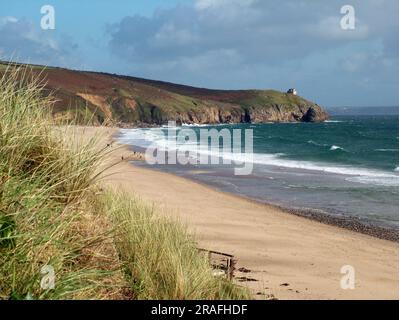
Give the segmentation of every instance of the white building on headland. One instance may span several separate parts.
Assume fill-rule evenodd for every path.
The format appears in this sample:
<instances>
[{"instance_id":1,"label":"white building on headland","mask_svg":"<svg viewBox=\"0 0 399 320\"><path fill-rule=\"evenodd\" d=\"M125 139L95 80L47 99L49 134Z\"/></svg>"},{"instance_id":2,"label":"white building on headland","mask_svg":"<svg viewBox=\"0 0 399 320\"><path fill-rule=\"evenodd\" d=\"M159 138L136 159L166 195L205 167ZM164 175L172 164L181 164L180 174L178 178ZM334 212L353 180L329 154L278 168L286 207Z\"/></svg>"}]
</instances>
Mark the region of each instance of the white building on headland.
<instances>
[{"instance_id":1,"label":"white building on headland","mask_svg":"<svg viewBox=\"0 0 399 320\"><path fill-rule=\"evenodd\" d=\"M288 94L297 95L297 90L294 88L292 88L287 91Z\"/></svg>"}]
</instances>

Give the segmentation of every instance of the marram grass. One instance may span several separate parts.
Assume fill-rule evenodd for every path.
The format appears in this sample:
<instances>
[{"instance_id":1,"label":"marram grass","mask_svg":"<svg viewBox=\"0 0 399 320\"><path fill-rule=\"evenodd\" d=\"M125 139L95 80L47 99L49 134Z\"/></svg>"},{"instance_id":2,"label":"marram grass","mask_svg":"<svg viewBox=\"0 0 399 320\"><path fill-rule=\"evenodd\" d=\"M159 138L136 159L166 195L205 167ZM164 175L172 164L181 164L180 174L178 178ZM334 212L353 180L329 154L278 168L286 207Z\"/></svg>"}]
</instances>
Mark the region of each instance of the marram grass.
<instances>
[{"instance_id":1,"label":"marram grass","mask_svg":"<svg viewBox=\"0 0 399 320\"><path fill-rule=\"evenodd\" d=\"M115 244L130 286L138 299L170 299L179 300L188 299L193 300L204 299L208 300L219 299L239 299L248 298L247 291L234 285L230 282L224 279L214 277L205 254L199 252L192 237L181 223L166 215L160 215L154 207L126 193L109 192L103 198L103 205L111 220L116 227Z\"/></svg>"},{"instance_id":2,"label":"marram grass","mask_svg":"<svg viewBox=\"0 0 399 320\"><path fill-rule=\"evenodd\" d=\"M43 94L43 84L30 77L29 69L9 67L0 79L0 299L229 299L248 298L248 292L227 281L213 277L210 266L203 255L196 248L194 242L183 225L159 213L151 206L134 197L114 191L99 193L98 181L104 170L103 160L109 150L100 148L95 138L80 142L70 126L55 127L49 112L53 101ZM43 288L43 267L50 266L55 272L54 288Z\"/></svg>"},{"instance_id":3,"label":"marram grass","mask_svg":"<svg viewBox=\"0 0 399 320\"><path fill-rule=\"evenodd\" d=\"M93 177L97 174L95 169L101 160L102 152L96 147L94 139L81 146L69 144L65 132L61 134L53 128L49 110L52 103L51 98L44 98L42 94L42 84L30 78L27 69L8 69L0 80L0 299L96 299L120 297L121 286L119 264L111 239L111 234L105 230L98 231L97 225L106 223L104 217L98 216L92 209L93 195L92 197ZM46 290L40 285L43 275L41 271L44 266L50 266L54 269L55 281L54 289Z\"/></svg>"}]
</instances>

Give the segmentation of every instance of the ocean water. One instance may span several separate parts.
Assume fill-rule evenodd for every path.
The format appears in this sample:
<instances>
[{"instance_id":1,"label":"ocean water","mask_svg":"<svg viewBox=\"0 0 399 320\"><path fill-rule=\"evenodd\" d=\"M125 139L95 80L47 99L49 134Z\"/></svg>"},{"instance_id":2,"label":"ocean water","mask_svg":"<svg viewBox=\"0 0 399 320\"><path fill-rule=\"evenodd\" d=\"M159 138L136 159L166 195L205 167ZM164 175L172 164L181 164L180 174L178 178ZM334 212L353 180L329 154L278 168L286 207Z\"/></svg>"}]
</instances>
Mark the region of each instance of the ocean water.
<instances>
[{"instance_id":1,"label":"ocean water","mask_svg":"<svg viewBox=\"0 0 399 320\"><path fill-rule=\"evenodd\" d=\"M232 165L203 165L199 164L183 165L153 165L154 168L190 178L223 190L265 202L298 209L317 209L329 214L362 219L366 222L386 226L399 227L399 116L337 116L332 120L319 124L299 123L222 125L211 127L190 127L198 133L200 129L253 129L253 154L240 156L228 152L222 153L222 157L233 159L238 158L253 162L254 168L252 174L245 176L235 176ZM121 131L120 142L143 148L155 143L161 148L169 147L164 136L166 129L134 129ZM200 149L200 153L209 154L209 150ZM146 166L150 165L137 163Z\"/></svg>"}]
</instances>

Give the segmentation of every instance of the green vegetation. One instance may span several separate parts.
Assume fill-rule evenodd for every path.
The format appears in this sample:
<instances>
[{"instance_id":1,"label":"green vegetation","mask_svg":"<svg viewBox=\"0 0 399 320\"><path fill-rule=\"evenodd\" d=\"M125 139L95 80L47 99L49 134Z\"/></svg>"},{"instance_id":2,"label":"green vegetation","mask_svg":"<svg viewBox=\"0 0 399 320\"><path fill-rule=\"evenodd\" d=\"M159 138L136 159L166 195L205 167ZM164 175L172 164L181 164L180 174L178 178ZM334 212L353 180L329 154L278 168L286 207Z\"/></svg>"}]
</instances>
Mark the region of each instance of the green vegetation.
<instances>
[{"instance_id":1,"label":"green vegetation","mask_svg":"<svg viewBox=\"0 0 399 320\"><path fill-rule=\"evenodd\" d=\"M101 266L101 260L94 255L102 253L98 244L106 241L109 236L105 233L96 234L92 224L101 219L90 210L91 188L96 168L102 156L102 152L97 152L94 139L81 147L68 145L65 135L55 132L51 125L47 108L51 106L51 99L41 97L41 85L19 71L9 71L0 79L0 257L0 299L50 299L104 297L111 296L119 290L114 288L107 288L106 283L112 278L117 278L117 272L108 265ZM56 285L54 290L42 290L40 284L42 278L41 267L51 265L54 269L56 276Z\"/></svg>"},{"instance_id":2,"label":"green vegetation","mask_svg":"<svg viewBox=\"0 0 399 320\"><path fill-rule=\"evenodd\" d=\"M210 271L209 263L205 254L200 254L192 238L187 232L184 226L171 218L159 215L154 211L154 207L148 205L123 193L116 194L111 192L104 199L103 204L110 215L113 224L119 226L115 242L119 254L124 264L124 270L130 280L129 284L139 299L173 299L177 300L186 299L238 299L249 298L246 290L238 288L228 281L215 278Z\"/></svg>"},{"instance_id":3,"label":"green vegetation","mask_svg":"<svg viewBox=\"0 0 399 320\"><path fill-rule=\"evenodd\" d=\"M99 147L96 138L81 141L79 137L73 135L74 129L70 127L55 127L49 111L53 103L51 97L43 98L43 85L29 76L25 69L7 69L0 81L0 299L220 299L248 298L247 291L227 281L213 277L210 267L201 253L196 250L193 240L181 224L156 213L152 207L135 198L112 191L102 192L98 184L104 169L103 160L109 151ZM41 288L44 266L50 266L55 270L55 289Z\"/></svg>"},{"instance_id":4,"label":"green vegetation","mask_svg":"<svg viewBox=\"0 0 399 320\"><path fill-rule=\"evenodd\" d=\"M276 105L284 106L286 107L304 105L312 105L312 103L296 95L284 93L278 91L272 90L253 90L249 96L249 98L243 99L241 102L243 106L248 107L260 108L266 106L272 107Z\"/></svg>"}]
</instances>

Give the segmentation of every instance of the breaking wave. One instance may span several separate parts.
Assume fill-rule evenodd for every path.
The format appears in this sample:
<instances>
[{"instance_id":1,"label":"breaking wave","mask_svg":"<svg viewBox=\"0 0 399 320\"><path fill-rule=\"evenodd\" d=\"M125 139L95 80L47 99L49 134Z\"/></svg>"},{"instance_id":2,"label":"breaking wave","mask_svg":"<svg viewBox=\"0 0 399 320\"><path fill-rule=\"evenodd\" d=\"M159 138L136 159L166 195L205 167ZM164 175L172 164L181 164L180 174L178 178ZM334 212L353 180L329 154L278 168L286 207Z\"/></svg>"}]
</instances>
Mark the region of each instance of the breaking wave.
<instances>
[{"instance_id":1,"label":"breaking wave","mask_svg":"<svg viewBox=\"0 0 399 320\"><path fill-rule=\"evenodd\" d=\"M315 171L348 176L347 180L356 182L374 184L374 185L399 186L399 175L391 171L391 173L376 169L358 168L353 166L337 165L328 163L309 161L286 159L282 153L269 154L261 153L249 153L223 152L206 148L200 148L194 143L188 144L184 144L184 151L191 151L195 154L202 155L215 156L238 163L251 162L255 164L280 167L290 169ZM167 140L161 129L123 129L118 139L121 143L144 147L155 144L160 149L172 151L179 148L175 143ZM343 150L341 147L333 145L330 150ZM307 143L317 144L314 140ZM399 173L399 167L394 171Z\"/></svg>"},{"instance_id":2,"label":"breaking wave","mask_svg":"<svg viewBox=\"0 0 399 320\"><path fill-rule=\"evenodd\" d=\"M344 149L343 148L339 146L333 145L332 147L331 145L330 151L340 150L344 151Z\"/></svg>"}]
</instances>

